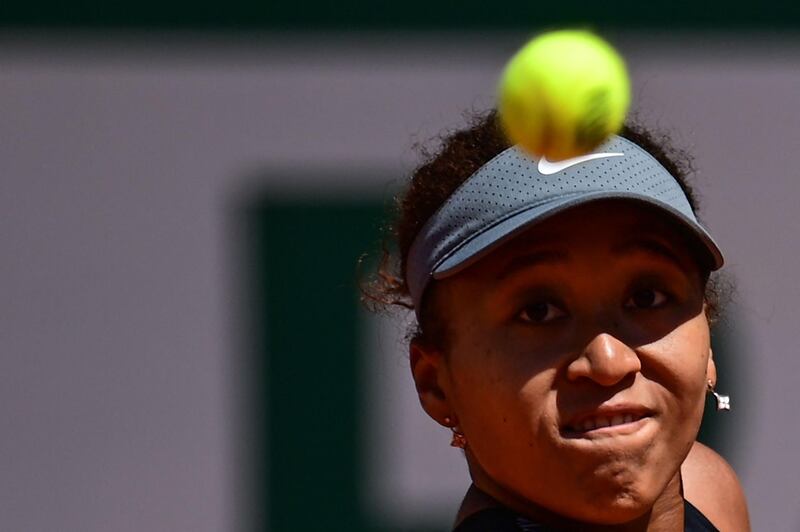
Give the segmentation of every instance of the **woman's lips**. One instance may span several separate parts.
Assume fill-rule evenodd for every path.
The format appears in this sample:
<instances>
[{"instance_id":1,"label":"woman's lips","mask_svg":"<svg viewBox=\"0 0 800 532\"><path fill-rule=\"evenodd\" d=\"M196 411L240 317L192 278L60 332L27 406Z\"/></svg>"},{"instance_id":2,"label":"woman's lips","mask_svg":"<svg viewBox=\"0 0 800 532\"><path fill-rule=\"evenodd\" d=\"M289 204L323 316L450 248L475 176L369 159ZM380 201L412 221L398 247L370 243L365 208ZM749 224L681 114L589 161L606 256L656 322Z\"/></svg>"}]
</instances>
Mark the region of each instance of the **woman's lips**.
<instances>
[{"instance_id":1,"label":"woman's lips","mask_svg":"<svg viewBox=\"0 0 800 532\"><path fill-rule=\"evenodd\" d=\"M563 425L562 431L566 437L584 437L619 434L629 434L635 432L645 424L652 416L652 411L640 405L610 405L583 412L572 417L570 421Z\"/></svg>"}]
</instances>

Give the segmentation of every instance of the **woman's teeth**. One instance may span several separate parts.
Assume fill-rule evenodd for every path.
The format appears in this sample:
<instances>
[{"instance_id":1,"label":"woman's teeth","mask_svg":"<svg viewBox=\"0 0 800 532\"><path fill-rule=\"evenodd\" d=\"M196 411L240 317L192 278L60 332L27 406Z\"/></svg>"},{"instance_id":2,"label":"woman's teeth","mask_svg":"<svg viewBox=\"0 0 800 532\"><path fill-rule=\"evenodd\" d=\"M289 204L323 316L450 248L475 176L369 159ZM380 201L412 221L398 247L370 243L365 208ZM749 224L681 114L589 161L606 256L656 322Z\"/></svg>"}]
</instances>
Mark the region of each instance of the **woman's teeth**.
<instances>
[{"instance_id":1,"label":"woman's teeth","mask_svg":"<svg viewBox=\"0 0 800 532\"><path fill-rule=\"evenodd\" d=\"M632 414L619 414L610 417L604 416L598 416L584 420L580 426L579 429L585 432L588 431L606 427L631 423L641 418Z\"/></svg>"}]
</instances>

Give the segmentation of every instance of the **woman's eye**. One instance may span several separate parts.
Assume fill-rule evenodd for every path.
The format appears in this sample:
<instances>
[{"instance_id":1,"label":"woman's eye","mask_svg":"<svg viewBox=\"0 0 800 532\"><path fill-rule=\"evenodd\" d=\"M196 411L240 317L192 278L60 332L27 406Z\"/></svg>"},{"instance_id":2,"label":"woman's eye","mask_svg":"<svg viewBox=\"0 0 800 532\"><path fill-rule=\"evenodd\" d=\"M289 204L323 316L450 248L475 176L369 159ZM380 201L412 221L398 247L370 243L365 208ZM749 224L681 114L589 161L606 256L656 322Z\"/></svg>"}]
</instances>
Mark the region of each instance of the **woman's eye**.
<instances>
[{"instance_id":1,"label":"woman's eye","mask_svg":"<svg viewBox=\"0 0 800 532\"><path fill-rule=\"evenodd\" d=\"M550 302L542 301L525 306L521 311L519 315L519 318L526 322L537 323L544 323L564 316L567 314L558 307Z\"/></svg>"},{"instance_id":2,"label":"woman's eye","mask_svg":"<svg viewBox=\"0 0 800 532\"><path fill-rule=\"evenodd\" d=\"M643 309L659 307L667 300L667 296L661 291L654 289L639 289L630 297L625 306L629 308Z\"/></svg>"}]
</instances>

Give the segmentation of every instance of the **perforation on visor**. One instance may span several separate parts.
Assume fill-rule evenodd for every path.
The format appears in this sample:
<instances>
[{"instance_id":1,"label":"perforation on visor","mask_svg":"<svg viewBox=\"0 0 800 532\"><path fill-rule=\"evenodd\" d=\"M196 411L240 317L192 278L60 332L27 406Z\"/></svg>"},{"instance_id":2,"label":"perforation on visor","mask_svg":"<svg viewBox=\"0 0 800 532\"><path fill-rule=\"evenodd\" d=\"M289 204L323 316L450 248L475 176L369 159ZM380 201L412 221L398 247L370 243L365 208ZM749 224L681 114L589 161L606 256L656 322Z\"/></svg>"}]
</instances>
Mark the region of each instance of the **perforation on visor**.
<instances>
[{"instance_id":1,"label":"perforation on visor","mask_svg":"<svg viewBox=\"0 0 800 532\"><path fill-rule=\"evenodd\" d=\"M421 229L410 249L407 266L407 279L414 304L418 308L425 289L431 278L440 279L458 272L531 225L567 208L601 199L625 198L643 202L669 213L691 230L707 251L714 270L722 266L723 258L719 248L708 233L698 222L684 193L676 179L649 153L625 138L614 136L589 156L540 165L544 173L539 171L539 162L516 147L505 150L480 168L457 189Z\"/></svg>"}]
</instances>

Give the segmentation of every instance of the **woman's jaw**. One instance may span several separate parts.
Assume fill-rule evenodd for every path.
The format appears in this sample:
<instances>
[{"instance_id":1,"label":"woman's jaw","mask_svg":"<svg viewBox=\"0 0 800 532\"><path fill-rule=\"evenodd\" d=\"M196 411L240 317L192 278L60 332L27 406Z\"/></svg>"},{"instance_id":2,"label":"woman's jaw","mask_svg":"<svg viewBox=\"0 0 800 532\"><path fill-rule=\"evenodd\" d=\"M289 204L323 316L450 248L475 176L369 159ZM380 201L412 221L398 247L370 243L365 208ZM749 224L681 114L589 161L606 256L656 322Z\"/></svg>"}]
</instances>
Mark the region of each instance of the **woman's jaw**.
<instances>
[{"instance_id":1,"label":"woman's jaw","mask_svg":"<svg viewBox=\"0 0 800 532\"><path fill-rule=\"evenodd\" d=\"M556 527L560 530L619 532L647 532L683 530L684 513L680 469L670 480L656 499L651 504L639 505L644 511L632 510L630 504L614 505L604 508L595 516L588 515L574 516L568 511L559 511L541 506L508 488L498 484L477 465L467 452L473 484L467 494L456 519L456 524L470 515L483 509L503 506L529 518L534 522Z\"/></svg>"},{"instance_id":2,"label":"woman's jaw","mask_svg":"<svg viewBox=\"0 0 800 532\"><path fill-rule=\"evenodd\" d=\"M649 530L649 522L660 517L651 513L654 506L668 507L681 506L678 517L683 518L680 482L680 464L691 446L690 440L685 451L671 448L663 442L664 432L659 414L651 410L647 415L629 423L597 428L578 433L562 432L553 438L559 446L555 452L547 452L547 456L557 456L548 465L533 464L529 457L536 452L535 446L528 445L527 457L502 461L497 470L486 470L469 444L466 453L473 481L479 488L504 505L544 523L565 527L573 521L579 530L588 530L590 525L625 525L611 530ZM676 467L660 467L660 462L671 455L676 455Z\"/></svg>"},{"instance_id":3,"label":"woman's jaw","mask_svg":"<svg viewBox=\"0 0 800 532\"><path fill-rule=\"evenodd\" d=\"M521 439L522 445L503 446L504 459L493 454L494 449L487 449L487 461L492 469L486 468L478 457L484 455L486 445L482 438L472 438L465 451L474 484L502 504L538 521L567 529L574 525L576 530L589 530L594 525L601 525L597 530L658 530L651 527L653 521L673 517L682 523L683 511L681 492L680 467L694 440L693 436L681 442L673 429L664 426L670 423L659 407L650 407L628 401L620 404L599 404L593 411L584 409L581 414L564 418L596 423L595 428L576 430L569 429L569 423L558 422L551 425L548 436L544 438L545 430L539 431L537 436ZM622 423L602 427L606 415L612 420L622 414ZM669 515L653 512L654 508L670 509ZM610 412L630 412L610 416ZM678 529L670 524L664 530ZM625 416L633 419L626 423Z\"/></svg>"}]
</instances>

